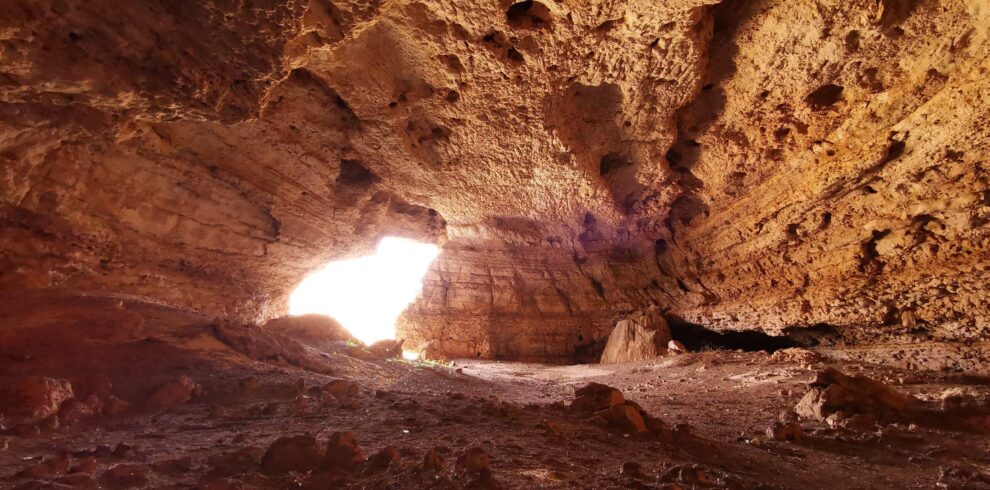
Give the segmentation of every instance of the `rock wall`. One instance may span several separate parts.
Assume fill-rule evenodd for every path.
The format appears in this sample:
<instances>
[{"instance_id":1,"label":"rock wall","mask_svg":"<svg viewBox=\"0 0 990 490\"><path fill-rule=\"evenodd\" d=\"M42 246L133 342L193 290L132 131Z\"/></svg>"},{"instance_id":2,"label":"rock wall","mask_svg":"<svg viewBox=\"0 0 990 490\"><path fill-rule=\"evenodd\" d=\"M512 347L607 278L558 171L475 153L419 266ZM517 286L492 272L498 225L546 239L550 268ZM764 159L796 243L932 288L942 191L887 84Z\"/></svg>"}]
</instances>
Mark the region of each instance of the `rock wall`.
<instances>
[{"instance_id":1,"label":"rock wall","mask_svg":"<svg viewBox=\"0 0 990 490\"><path fill-rule=\"evenodd\" d=\"M150 296L211 313L260 319L284 309L284 297L304 274L332 258L362 253L385 233L443 242L444 223L494 228L488 249L504 250L519 223L533 222L551 234L541 239L574 241L593 223L597 241L608 242L650 231L680 190L670 179L661 152L673 142L674 113L700 90L704 48L711 30L705 1L689 0L661 6L641 0L590 6L535 2L452 5L441 2L350 3L302 2L237 3L210 0L177 6L162 1L117 7L99 2L14 2L2 15L3 46L0 197L5 228L0 288L107 289Z\"/></svg>"},{"instance_id":2,"label":"rock wall","mask_svg":"<svg viewBox=\"0 0 990 490\"><path fill-rule=\"evenodd\" d=\"M925 343L944 342L934 357L950 367L974 363L956 351L971 348L984 352L975 362L987 359L987 350L972 342L986 340L990 326L986 297L990 243L987 156L990 128L986 123L990 10L981 2L878 2L877 8L854 2L819 3L758 1L725 3L716 10L716 31L710 51L712 61L703 95L680 113L678 142L667 157L697 184L672 212L672 245L662 257L670 312L689 321L723 329L759 329L779 334L815 324L831 331L828 343L875 345L873 360L912 359L931 366L940 362L917 355Z\"/></svg>"},{"instance_id":3,"label":"rock wall","mask_svg":"<svg viewBox=\"0 0 990 490\"><path fill-rule=\"evenodd\" d=\"M496 232L484 227L462 228L448 225L449 241L427 275L422 295L399 319L398 336L407 339L408 347L417 350L429 344L431 352L439 352L449 357L476 357L564 362L572 360L576 353L607 337L614 324L615 315L653 302L653 296L660 291L651 283L658 272L651 256L634 247L622 248L610 245L608 249L595 250L593 244L558 240L540 241L546 233L535 232L526 241L523 235L503 236L498 241L506 244L497 248L485 231Z\"/></svg>"},{"instance_id":4,"label":"rock wall","mask_svg":"<svg viewBox=\"0 0 990 490\"><path fill-rule=\"evenodd\" d=\"M986 167L990 9L981 0L820 0L538 1L473 3L426 1L254 1L137 2L13 0L0 15L0 290L42 288L93 289L142 295L216 315L258 320L282 313L287 295L303 276L329 260L363 253L384 235L402 235L444 245L421 298L405 315L399 330L415 346L432 340L451 355L567 359L576 349L607 334L617 316L655 303L673 317L718 329L756 329L778 334L825 324L837 343L981 342L987 338L988 187Z\"/></svg>"}]
</instances>

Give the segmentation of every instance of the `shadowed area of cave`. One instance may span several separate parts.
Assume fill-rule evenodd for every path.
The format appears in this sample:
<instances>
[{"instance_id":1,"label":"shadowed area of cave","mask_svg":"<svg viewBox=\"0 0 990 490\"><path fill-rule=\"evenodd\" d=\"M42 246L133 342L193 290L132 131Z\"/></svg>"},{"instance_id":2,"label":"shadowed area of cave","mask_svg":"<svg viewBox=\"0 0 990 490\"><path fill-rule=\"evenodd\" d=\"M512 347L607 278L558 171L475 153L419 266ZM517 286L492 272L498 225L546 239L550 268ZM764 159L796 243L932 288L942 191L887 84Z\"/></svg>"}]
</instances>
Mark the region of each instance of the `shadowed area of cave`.
<instances>
[{"instance_id":1,"label":"shadowed area of cave","mask_svg":"<svg viewBox=\"0 0 990 490\"><path fill-rule=\"evenodd\" d=\"M0 10L0 487L16 489L635 488L990 488L990 173L989 169L990 11L985 0L616 0L612 1L266 0L7 0ZM397 241L421 252L385 249Z\"/></svg>"},{"instance_id":2,"label":"shadowed area of cave","mask_svg":"<svg viewBox=\"0 0 990 490\"><path fill-rule=\"evenodd\" d=\"M782 349L813 346L810 338L798 335L798 339L787 336L773 336L756 330L719 332L708 329L700 325L691 324L671 318L669 322L672 337L678 339L689 351L714 350L722 349L731 350L738 350L750 352L762 351L771 354Z\"/></svg>"}]
</instances>

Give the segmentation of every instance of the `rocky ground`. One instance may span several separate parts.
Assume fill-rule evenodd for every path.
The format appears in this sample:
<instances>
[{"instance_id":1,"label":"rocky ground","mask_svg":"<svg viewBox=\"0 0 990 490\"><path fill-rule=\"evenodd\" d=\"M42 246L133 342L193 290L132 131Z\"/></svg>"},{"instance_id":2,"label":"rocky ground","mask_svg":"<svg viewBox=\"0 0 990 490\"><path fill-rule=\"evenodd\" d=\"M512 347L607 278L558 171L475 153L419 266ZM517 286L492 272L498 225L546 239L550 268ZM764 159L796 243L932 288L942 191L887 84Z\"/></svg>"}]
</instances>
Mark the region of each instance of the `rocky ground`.
<instances>
[{"instance_id":1,"label":"rocky ground","mask_svg":"<svg viewBox=\"0 0 990 490\"><path fill-rule=\"evenodd\" d=\"M954 373L916 372L829 360L804 350L764 352L710 351L671 355L654 360L628 364L561 366L468 360L443 364L395 359L383 349L366 349L340 338L347 334L300 324L259 327L221 324L188 312L130 297L46 295L13 296L0 310L0 412L5 414L0 442L0 484L4 488L916 488L990 488L990 379Z\"/></svg>"}]
</instances>

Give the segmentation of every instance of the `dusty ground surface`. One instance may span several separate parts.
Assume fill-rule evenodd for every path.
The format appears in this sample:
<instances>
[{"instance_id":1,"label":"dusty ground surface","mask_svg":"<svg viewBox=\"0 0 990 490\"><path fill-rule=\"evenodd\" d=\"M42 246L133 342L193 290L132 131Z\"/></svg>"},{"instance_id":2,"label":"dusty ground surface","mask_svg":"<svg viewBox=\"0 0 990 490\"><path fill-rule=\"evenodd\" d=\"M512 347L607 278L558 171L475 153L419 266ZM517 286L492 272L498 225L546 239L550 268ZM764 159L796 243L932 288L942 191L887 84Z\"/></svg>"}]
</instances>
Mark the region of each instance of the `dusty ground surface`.
<instances>
[{"instance_id":1,"label":"dusty ground surface","mask_svg":"<svg viewBox=\"0 0 990 490\"><path fill-rule=\"evenodd\" d=\"M313 349L283 338L277 343L257 329L226 330L192 313L130 298L97 296L56 298L22 295L0 308L0 386L9 386L32 374L70 381L75 398L115 396L129 405L113 414L71 418L65 401L57 415L25 422L8 417L0 441L0 487L16 488L702 488L990 488L990 439L974 431L950 431L933 422L896 423L859 431L803 420L804 438L796 444L767 437L766 430L800 400L815 371L833 363L749 352L715 351L683 354L633 364L564 366L460 360L447 365L348 355L349 349ZM630 433L568 409L576 389L592 381L613 386L669 427L668 437ZM335 432L352 432L368 460L330 471L317 461L294 473L275 470L264 454L277 438L306 434L316 438L320 453ZM836 366L848 374L865 374L932 405L947 388L964 386L977 396L990 397L990 380L981 377L891 369L839 362ZM490 476L457 462L471 448L480 448L490 459ZM185 376L196 384L187 396L163 396L161 387ZM324 386L340 378L356 382L358 390L329 395ZM439 469L424 469L424 457L432 448L439 457ZM375 455L390 445L397 450L387 457ZM296 452L289 460L306 460Z\"/></svg>"}]
</instances>

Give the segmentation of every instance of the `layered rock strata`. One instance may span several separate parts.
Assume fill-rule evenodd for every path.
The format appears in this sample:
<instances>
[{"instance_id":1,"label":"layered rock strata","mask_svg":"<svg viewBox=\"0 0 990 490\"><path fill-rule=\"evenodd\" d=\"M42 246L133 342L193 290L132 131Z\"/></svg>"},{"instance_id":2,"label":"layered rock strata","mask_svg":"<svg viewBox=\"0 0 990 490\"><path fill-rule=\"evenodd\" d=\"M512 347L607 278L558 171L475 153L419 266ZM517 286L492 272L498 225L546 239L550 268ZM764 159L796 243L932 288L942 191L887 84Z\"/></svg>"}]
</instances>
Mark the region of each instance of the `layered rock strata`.
<instances>
[{"instance_id":1,"label":"layered rock strata","mask_svg":"<svg viewBox=\"0 0 990 490\"><path fill-rule=\"evenodd\" d=\"M383 235L405 236L443 245L421 298L405 315L399 328L412 347L432 340L447 355L567 359L578 349L605 336L618 316L654 304L675 318L721 330L760 330L779 335L812 326L829 331L828 345L969 345L987 340L988 180L986 168L990 12L983 2L716 0L582 2L550 1L476 3L423 1L143 2L13 1L0 15L0 290L58 288L131 293L241 321L261 321L284 313L286 296L304 276L330 260L368 253Z\"/></svg>"}]
</instances>

